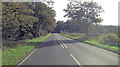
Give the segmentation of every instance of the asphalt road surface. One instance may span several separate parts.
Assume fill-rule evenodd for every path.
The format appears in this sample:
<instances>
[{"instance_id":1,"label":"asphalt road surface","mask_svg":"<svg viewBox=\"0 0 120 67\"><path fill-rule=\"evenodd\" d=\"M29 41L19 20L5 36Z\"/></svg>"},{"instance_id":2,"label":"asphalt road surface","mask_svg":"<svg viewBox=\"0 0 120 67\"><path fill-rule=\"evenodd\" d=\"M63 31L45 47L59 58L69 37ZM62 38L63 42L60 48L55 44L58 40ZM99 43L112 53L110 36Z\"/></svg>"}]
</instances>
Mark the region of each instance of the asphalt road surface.
<instances>
[{"instance_id":1,"label":"asphalt road surface","mask_svg":"<svg viewBox=\"0 0 120 67\"><path fill-rule=\"evenodd\" d=\"M58 34L54 33L53 35L46 40L45 41L44 43L40 44L41 45L37 48L23 60L18 64L20 65L118 65L118 55L106 50L99 48L83 43L80 42L69 38L64 37Z\"/></svg>"}]
</instances>

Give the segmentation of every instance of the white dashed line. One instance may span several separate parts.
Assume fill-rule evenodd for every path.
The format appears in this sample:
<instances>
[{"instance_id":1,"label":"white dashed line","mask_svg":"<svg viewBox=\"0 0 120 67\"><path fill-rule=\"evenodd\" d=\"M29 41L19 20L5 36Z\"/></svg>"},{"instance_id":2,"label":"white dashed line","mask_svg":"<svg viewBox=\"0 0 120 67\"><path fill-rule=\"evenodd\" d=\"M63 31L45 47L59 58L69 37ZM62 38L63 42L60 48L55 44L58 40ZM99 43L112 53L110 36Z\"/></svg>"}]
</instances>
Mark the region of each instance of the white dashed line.
<instances>
[{"instance_id":1,"label":"white dashed line","mask_svg":"<svg viewBox=\"0 0 120 67\"><path fill-rule=\"evenodd\" d=\"M78 65L81 65L79 61L78 63L78 61L71 53L70 55L75 61Z\"/></svg>"}]
</instances>

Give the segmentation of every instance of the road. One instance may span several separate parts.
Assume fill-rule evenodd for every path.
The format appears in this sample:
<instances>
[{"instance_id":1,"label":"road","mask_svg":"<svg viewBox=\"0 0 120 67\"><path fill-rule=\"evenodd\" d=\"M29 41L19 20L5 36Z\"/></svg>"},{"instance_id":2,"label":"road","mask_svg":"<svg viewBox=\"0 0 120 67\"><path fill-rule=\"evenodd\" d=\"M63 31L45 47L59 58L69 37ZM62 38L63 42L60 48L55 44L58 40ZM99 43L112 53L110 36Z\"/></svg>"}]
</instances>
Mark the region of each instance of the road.
<instances>
[{"instance_id":1,"label":"road","mask_svg":"<svg viewBox=\"0 0 120 67\"><path fill-rule=\"evenodd\" d=\"M29 55L23 60L18 64L20 65L118 65L118 55L103 49L99 48L83 43L80 42L69 38L67 38L55 33L56 34L52 34L52 36L48 38L48 39L37 48Z\"/></svg>"}]
</instances>

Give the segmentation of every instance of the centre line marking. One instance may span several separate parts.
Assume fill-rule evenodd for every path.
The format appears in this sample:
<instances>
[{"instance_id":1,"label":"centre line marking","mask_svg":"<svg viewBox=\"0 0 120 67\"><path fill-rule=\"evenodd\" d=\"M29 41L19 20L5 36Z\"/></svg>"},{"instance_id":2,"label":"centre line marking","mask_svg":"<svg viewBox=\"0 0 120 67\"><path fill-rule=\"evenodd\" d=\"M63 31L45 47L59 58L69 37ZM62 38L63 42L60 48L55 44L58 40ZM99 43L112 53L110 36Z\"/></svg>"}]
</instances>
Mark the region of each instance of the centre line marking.
<instances>
[{"instance_id":1,"label":"centre line marking","mask_svg":"<svg viewBox=\"0 0 120 67\"><path fill-rule=\"evenodd\" d=\"M81 65L79 61L78 63L78 61L71 53L70 55L75 61L78 65Z\"/></svg>"},{"instance_id":2,"label":"centre line marking","mask_svg":"<svg viewBox=\"0 0 120 67\"><path fill-rule=\"evenodd\" d=\"M64 47L67 48L67 46L60 40L58 36L56 36L58 40L58 41L60 44L63 49Z\"/></svg>"},{"instance_id":3,"label":"centre line marking","mask_svg":"<svg viewBox=\"0 0 120 67\"><path fill-rule=\"evenodd\" d=\"M56 36L59 41L59 42L63 49L64 47L67 48L67 46L62 42L58 36Z\"/></svg>"},{"instance_id":4,"label":"centre line marking","mask_svg":"<svg viewBox=\"0 0 120 67\"><path fill-rule=\"evenodd\" d=\"M58 41L60 44L63 49L65 47L60 43L62 42Z\"/></svg>"},{"instance_id":5,"label":"centre line marking","mask_svg":"<svg viewBox=\"0 0 120 67\"><path fill-rule=\"evenodd\" d=\"M68 47L61 41L62 43L65 47L66 48Z\"/></svg>"}]
</instances>

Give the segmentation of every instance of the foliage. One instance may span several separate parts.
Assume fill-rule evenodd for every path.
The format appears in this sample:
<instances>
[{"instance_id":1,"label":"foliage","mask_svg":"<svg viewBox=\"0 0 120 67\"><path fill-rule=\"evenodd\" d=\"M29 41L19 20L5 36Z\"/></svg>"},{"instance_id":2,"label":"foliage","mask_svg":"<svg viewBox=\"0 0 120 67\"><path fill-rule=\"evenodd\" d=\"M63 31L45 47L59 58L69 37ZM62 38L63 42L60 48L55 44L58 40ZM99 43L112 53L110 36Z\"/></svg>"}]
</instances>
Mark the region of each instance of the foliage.
<instances>
[{"instance_id":1,"label":"foliage","mask_svg":"<svg viewBox=\"0 0 120 67\"><path fill-rule=\"evenodd\" d=\"M91 34L98 33L100 34L105 33L105 34L109 33L113 33L118 34L119 28L118 30L118 26L109 25L105 26L107 25L95 25L94 28L95 29L90 32Z\"/></svg>"},{"instance_id":2,"label":"foliage","mask_svg":"<svg viewBox=\"0 0 120 67\"><path fill-rule=\"evenodd\" d=\"M112 33L107 33L109 34L102 34L99 36L100 40L102 43L106 43L115 45L118 41L118 39L117 35Z\"/></svg>"},{"instance_id":3,"label":"foliage","mask_svg":"<svg viewBox=\"0 0 120 67\"><path fill-rule=\"evenodd\" d=\"M34 4L36 4L36 5L34 10L38 12L34 13L36 14L34 15L40 19L39 23L40 21L39 25L40 24L42 28L42 30L45 30L49 32L53 31L53 30L56 26L56 22L55 24L56 21L54 17L55 17L55 11L52 9L48 7L46 7L48 6L43 3L40 3L38 2Z\"/></svg>"},{"instance_id":4,"label":"foliage","mask_svg":"<svg viewBox=\"0 0 120 67\"><path fill-rule=\"evenodd\" d=\"M18 2L2 2L2 9L3 7L2 16L2 21L3 25L2 25L3 27L2 31L3 41L3 46L6 46L13 47L18 44L20 40L29 39L30 37L30 39L42 36L42 35L46 35L48 33L52 32L55 27L56 27L56 23L55 23L56 21L54 17L55 17L55 11L51 8L50 8L45 4L41 2L32 2L34 3L26 2L22 3Z\"/></svg>"},{"instance_id":5,"label":"foliage","mask_svg":"<svg viewBox=\"0 0 120 67\"><path fill-rule=\"evenodd\" d=\"M65 25L63 21L57 21L57 25L55 29L54 28L54 32L60 33L63 29L64 30Z\"/></svg>"},{"instance_id":6,"label":"foliage","mask_svg":"<svg viewBox=\"0 0 120 67\"><path fill-rule=\"evenodd\" d=\"M62 32L76 33L84 33L84 30L82 25L78 23L75 23L71 20L69 20L65 22L61 21L57 21L57 26L54 31L55 32L59 33Z\"/></svg>"},{"instance_id":7,"label":"foliage","mask_svg":"<svg viewBox=\"0 0 120 67\"><path fill-rule=\"evenodd\" d=\"M3 41L3 45L10 46L16 45L11 43L13 43L13 41L21 40L24 35L26 31L27 30L33 27L33 23L39 20L35 17L31 15L34 14L34 11L28 7L24 5L21 3L6 2L3 2L2 5L3 5L2 9L3 7L2 16L2 20L3 26L2 31ZM7 43L8 40L10 43Z\"/></svg>"},{"instance_id":8,"label":"foliage","mask_svg":"<svg viewBox=\"0 0 120 67\"><path fill-rule=\"evenodd\" d=\"M93 27L94 25L92 24L97 24L101 22L102 20L100 17L100 13L104 11L103 10L102 7L95 2L91 2L93 1L89 2L81 2L75 3L71 2L67 5L67 9L64 9L65 13L66 11L65 17L71 18L71 19L73 23L72 25L76 23L79 23L77 24L76 25L80 24L79 25L79 28L81 26L85 34L88 35L90 30L94 28Z\"/></svg>"}]
</instances>

